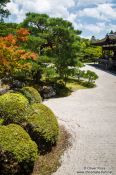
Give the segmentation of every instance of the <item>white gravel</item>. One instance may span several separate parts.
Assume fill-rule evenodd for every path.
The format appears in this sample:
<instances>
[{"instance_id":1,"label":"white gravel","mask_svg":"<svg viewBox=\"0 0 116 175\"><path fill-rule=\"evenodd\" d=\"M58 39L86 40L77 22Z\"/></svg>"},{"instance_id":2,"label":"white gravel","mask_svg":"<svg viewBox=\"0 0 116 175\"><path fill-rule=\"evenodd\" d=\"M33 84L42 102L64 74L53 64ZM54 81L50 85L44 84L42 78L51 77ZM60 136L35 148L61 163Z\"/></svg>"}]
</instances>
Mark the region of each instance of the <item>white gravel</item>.
<instances>
[{"instance_id":1,"label":"white gravel","mask_svg":"<svg viewBox=\"0 0 116 175\"><path fill-rule=\"evenodd\" d=\"M97 81L97 87L92 89L79 90L75 92L73 92L71 96L64 98L51 99L43 103L51 108L58 117L59 123L63 124L67 129L71 133L72 137L71 139L72 145L69 149L65 151L64 155L61 158L62 163L60 168L53 175L92 175L116 175L116 76L101 70L94 68L95 67L86 66L86 68L95 71L99 75L99 79Z\"/></svg>"}]
</instances>

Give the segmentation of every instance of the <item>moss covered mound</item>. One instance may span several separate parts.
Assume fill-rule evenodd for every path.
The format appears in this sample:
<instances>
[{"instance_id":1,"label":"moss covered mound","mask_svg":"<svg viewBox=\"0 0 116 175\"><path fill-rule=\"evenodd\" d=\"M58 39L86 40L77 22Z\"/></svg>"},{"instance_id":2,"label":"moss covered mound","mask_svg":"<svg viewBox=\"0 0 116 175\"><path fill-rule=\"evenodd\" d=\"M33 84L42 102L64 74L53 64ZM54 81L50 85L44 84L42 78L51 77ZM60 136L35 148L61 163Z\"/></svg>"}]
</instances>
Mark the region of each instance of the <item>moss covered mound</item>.
<instances>
[{"instance_id":1,"label":"moss covered mound","mask_svg":"<svg viewBox=\"0 0 116 175\"><path fill-rule=\"evenodd\" d=\"M33 104L32 107L34 112L33 115L28 118L27 130L30 135L34 141L38 144L39 150L43 153L47 151L50 151L53 145L56 143L58 136L59 131L57 119L56 118L52 111L46 106L38 103L39 104Z\"/></svg>"},{"instance_id":2,"label":"moss covered mound","mask_svg":"<svg viewBox=\"0 0 116 175\"><path fill-rule=\"evenodd\" d=\"M0 118L4 118L4 120L6 123L10 123L13 122L18 123L23 121L26 115L27 111L29 112L29 104L28 99L25 98L22 94L14 93L7 93L5 94L0 96Z\"/></svg>"},{"instance_id":3,"label":"moss covered mound","mask_svg":"<svg viewBox=\"0 0 116 175\"><path fill-rule=\"evenodd\" d=\"M26 98L28 99L31 104L36 103L41 103L42 101L41 97L39 93L35 88L31 87L23 87L21 91Z\"/></svg>"},{"instance_id":4,"label":"moss covered mound","mask_svg":"<svg viewBox=\"0 0 116 175\"><path fill-rule=\"evenodd\" d=\"M23 175L24 174L28 174L32 171L34 163L37 157L38 152L36 143L32 141L30 137L23 128L18 125L14 124L11 124L7 126L0 126L0 174L5 175L15 174L19 174Z\"/></svg>"}]
</instances>

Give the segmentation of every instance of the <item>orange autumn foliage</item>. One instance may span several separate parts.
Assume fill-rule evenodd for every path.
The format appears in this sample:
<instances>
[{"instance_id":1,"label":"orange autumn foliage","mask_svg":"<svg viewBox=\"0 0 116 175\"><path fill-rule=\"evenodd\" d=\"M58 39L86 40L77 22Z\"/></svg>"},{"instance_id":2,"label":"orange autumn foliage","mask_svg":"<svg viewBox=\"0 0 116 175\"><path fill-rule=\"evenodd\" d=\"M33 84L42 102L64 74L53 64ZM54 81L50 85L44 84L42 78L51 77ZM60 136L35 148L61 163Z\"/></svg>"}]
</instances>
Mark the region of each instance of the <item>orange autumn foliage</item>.
<instances>
[{"instance_id":1,"label":"orange autumn foliage","mask_svg":"<svg viewBox=\"0 0 116 175\"><path fill-rule=\"evenodd\" d=\"M28 39L27 35L28 36L29 35L29 31L26 29L24 28L20 28L22 29L17 30L17 37L18 41L27 41Z\"/></svg>"},{"instance_id":2,"label":"orange autumn foliage","mask_svg":"<svg viewBox=\"0 0 116 175\"><path fill-rule=\"evenodd\" d=\"M7 74L12 76L15 75L15 72L22 71L26 73L31 73L32 70L33 72L33 63L37 64L38 55L30 51L25 51L27 50L22 49L19 43L24 42L26 42L28 38L29 32L27 29L24 29L22 28L18 30L16 35L9 34L8 36L4 37L0 37L0 74L5 75Z\"/></svg>"}]
</instances>

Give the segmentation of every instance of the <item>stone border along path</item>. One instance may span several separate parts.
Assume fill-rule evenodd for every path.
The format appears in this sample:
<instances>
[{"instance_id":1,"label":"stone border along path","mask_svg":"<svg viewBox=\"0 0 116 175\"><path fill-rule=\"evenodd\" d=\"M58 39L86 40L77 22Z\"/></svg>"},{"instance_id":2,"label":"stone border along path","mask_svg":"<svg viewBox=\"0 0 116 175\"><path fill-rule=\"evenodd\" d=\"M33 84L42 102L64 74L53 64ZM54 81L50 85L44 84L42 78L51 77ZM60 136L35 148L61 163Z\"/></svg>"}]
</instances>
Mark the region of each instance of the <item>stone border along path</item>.
<instances>
[{"instance_id":1,"label":"stone border along path","mask_svg":"<svg viewBox=\"0 0 116 175\"><path fill-rule=\"evenodd\" d=\"M75 92L73 92L71 96L63 98L51 99L43 103L51 108L58 117L59 123L64 125L71 134L72 135L71 140L72 145L69 149L65 151L64 155L62 155L61 160L62 161L61 165L58 169L53 175L112 175L116 175L116 76L101 70L95 68L90 66L86 66L85 70L88 69L94 71L99 75L99 79L97 81L97 87L92 89L79 90Z\"/></svg>"}]
</instances>

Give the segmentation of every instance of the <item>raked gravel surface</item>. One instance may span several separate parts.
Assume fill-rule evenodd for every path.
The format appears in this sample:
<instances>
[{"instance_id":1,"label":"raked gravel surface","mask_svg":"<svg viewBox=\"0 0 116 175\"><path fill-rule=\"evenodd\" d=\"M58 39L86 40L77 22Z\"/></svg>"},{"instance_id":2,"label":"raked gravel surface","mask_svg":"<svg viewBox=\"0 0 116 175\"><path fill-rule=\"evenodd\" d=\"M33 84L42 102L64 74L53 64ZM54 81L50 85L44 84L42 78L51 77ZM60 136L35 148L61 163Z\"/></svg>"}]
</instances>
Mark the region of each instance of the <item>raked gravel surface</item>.
<instances>
[{"instance_id":1,"label":"raked gravel surface","mask_svg":"<svg viewBox=\"0 0 116 175\"><path fill-rule=\"evenodd\" d=\"M61 165L58 169L53 175L112 175L116 175L116 76L107 72L98 69L91 66L86 66L85 70L86 69L92 70L96 72L99 76L99 78L96 82L98 87L91 89L78 90L68 97L53 99L48 100L43 103L51 108L54 112L58 118L59 123L64 125L68 131L72 135L70 140L73 145L67 149L64 154L61 158Z\"/></svg>"}]
</instances>

